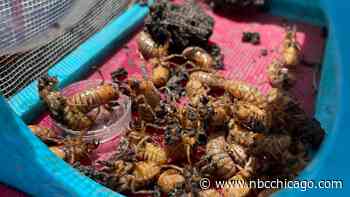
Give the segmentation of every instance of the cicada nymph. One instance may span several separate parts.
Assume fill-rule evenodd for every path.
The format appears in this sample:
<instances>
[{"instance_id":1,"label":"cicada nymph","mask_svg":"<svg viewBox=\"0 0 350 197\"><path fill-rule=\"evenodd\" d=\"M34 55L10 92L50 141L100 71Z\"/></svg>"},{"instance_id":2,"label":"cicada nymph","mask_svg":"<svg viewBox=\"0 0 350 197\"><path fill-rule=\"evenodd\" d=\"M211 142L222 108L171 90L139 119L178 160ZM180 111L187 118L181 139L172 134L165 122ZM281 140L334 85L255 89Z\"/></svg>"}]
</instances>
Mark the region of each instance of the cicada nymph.
<instances>
[{"instance_id":1,"label":"cicada nymph","mask_svg":"<svg viewBox=\"0 0 350 197\"><path fill-rule=\"evenodd\" d=\"M204 70L209 70L214 69L214 61L211 55L208 53L203 49L199 47L186 47L182 53L182 54L185 58L194 64L196 68L200 68Z\"/></svg>"},{"instance_id":2,"label":"cicada nymph","mask_svg":"<svg viewBox=\"0 0 350 197\"><path fill-rule=\"evenodd\" d=\"M300 52L300 45L298 41L297 42L296 26L292 26L294 27L288 27L286 31L285 37L283 41L282 54L284 64L288 67L292 68L299 64L300 62L301 55Z\"/></svg>"},{"instance_id":3,"label":"cicada nymph","mask_svg":"<svg viewBox=\"0 0 350 197\"><path fill-rule=\"evenodd\" d=\"M227 92L233 97L238 100L253 104L254 105L262 109L266 107L267 101L266 103L266 98L257 88L246 83L241 81L230 80L226 80L223 84L224 84L224 88L226 92Z\"/></svg>"},{"instance_id":4,"label":"cicada nymph","mask_svg":"<svg viewBox=\"0 0 350 197\"><path fill-rule=\"evenodd\" d=\"M165 149L161 147L149 142L142 141L137 145L136 154L143 160L144 160L157 163L159 164L163 164L167 163L168 158L167 153Z\"/></svg>"},{"instance_id":5,"label":"cicada nymph","mask_svg":"<svg viewBox=\"0 0 350 197\"><path fill-rule=\"evenodd\" d=\"M38 125L29 125L28 127L30 128L33 133L34 134L38 137L46 144L50 146L51 145L56 145L60 143L62 143L63 138L60 136L59 136L57 132L56 132L52 129Z\"/></svg>"},{"instance_id":6,"label":"cicada nymph","mask_svg":"<svg viewBox=\"0 0 350 197\"><path fill-rule=\"evenodd\" d=\"M75 94L69 97L68 97L67 101L69 105L71 105L76 106L81 112L86 113L97 107L108 104L113 101L117 101L120 95L120 93L117 87L112 84L103 84L93 88L89 89Z\"/></svg>"},{"instance_id":7,"label":"cicada nymph","mask_svg":"<svg viewBox=\"0 0 350 197\"><path fill-rule=\"evenodd\" d=\"M80 161L85 159L89 159L90 156L93 151L97 148L99 144L97 141L87 142L84 141L81 136L65 139L61 145L53 146L49 147L50 150L57 156L71 164L76 163L74 162Z\"/></svg>"},{"instance_id":8,"label":"cicada nymph","mask_svg":"<svg viewBox=\"0 0 350 197\"><path fill-rule=\"evenodd\" d=\"M272 63L268 65L267 72L267 73L269 80L270 83L273 88L277 88L281 89L288 90L294 86L296 82L296 76L295 71L294 71L291 69L284 66L282 62L278 61L273 61Z\"/></svg>"},{"instance_id":9,"label":"cicada nymph","mask_svg":"<svg viewBox=\"0 0 350 197\"><path fill-rule=\"evenodd\" d=\"M93 120L82 112L77 106L68 105L67 98L63 96L60 92L55 90L55 87L58 81L55 77L43 76L45 77L40 78L38 84L38 88L40 96L48 108L50 112L52 117L57 121L71 129L76 130L80 130L78 131L85 130L91 128L93 124Z\"/></svg>"},{"instance_id":10,"label":"cicada nymph","mask_svg":"<svg viewBox=\"0 0 350 197\"><path fill-rule=\"evenodd\" d=\"M178 192L175 190L180 190L184 187L185 183L185 177L177 170L173 169L169 169L160 174L160 175L157 182L162 192L169 195L172 191L174 193Z\"/></svg>"},{"instance_id":11,"label":"cicada nymph","mask_svg":"<svg viewBox=\"0 0 350 197\"><path fill-rule=\"evenodd\" d=\"M202 173L204 173L215 174L216 178L228 179L229 178L233 176L237 171L236 165L232 159L226 151L226 146L227 146L225 138L222 136L216 138L209 140L209 141L206 146L206 155L201 162L205 164L201 168Z\"/></svg>"},{"instance_id":12,"label":"cicada nymph","mask_svg":"<svg viewBox=\"0 0 350 197\"><path fill-rule=\"evenodd\" d=\"M150 34L144 31L143 31L139 33L137 41L140 53L141 53L143 57L147 59L165 57L163 56L167 56L169 47L169 42L165 42L165 44L163 45L156 43L152 38Z\"/></svg>"},{"instance_id":13,"label":"cicada nymph","mask_svg":"<svg viewBox=\"0 0 350 197\"><path fill-rule=\"evenodd\" d=\"M272 117L271 112L266 109L262 109L252 104L246 102L238 101L234 104L233 109L233 111L235 119L236 119L238 124L240 124L244 127L252 131L259 132L267 132L270 130L272 123Z\"/></svg>"}]
</instances>

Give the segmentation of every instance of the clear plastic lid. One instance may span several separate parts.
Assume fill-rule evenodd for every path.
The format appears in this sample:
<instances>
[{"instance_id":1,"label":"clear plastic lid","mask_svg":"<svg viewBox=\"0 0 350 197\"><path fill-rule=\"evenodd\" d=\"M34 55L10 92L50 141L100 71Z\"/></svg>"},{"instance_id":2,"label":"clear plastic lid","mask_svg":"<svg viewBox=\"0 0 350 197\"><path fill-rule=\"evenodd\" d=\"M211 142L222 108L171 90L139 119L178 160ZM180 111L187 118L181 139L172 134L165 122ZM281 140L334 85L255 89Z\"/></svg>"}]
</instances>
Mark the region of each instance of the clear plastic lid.
<instances>
[{"instance_id":1,"label":"clear plastic lid","mask_svg":"<svg viewBox=\"0 0 350 197\"><path fill-rule=\"evenodd\" d=\"M118 100L119 105L112 107L112 111L107 110L102 107L98 109L93 109L92 114L99 110L97 118L93 126L87 133L83 138L87 141L97 140L101 143L106 142L122 135L129 127L131 120L131 101L129 97L122 94ZM75 94L89 89L94 88L100 85L102 81L96 80L98 81L90 80L85 80L73 84L65 88L61 91L64 96L71 96ZM80 135L81 131L74 131L59 123L55 122L58 128L62 130L66 134L75 136ZM110 83L112 84L117 86L116 84Z\"/></svg>"}]
</instances>

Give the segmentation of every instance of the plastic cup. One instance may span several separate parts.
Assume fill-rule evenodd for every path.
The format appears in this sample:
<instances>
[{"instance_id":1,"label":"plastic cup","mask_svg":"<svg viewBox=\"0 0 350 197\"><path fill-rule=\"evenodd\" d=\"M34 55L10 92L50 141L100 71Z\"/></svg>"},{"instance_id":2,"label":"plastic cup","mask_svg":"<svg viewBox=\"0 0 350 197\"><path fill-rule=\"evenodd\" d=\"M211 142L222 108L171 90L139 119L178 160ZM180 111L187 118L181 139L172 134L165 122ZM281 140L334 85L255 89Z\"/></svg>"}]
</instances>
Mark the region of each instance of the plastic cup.
<instances>
[{"instance_id":1,"label":"plastic cup","mask_svg":"<svg viewBox=\"0 0 350 197\"><path fill-rule=\"evenodd\" d=\"M91 141L95 140L101 143L103 143L121 136L128 128L131 121L131 101L129 97L121 94L118 100L119 105L112 107L112 110L108 110L104 107L100 107L92 110L89 114L98 114L93 126L88 130L84 136L82 136L85 141ZM68 97L80 92L93 88L95 88L100 85L101 85L102 81L96 80L84 80L86 81L81 81L68 86L61 91L63 95ZM62 130L64 134L74 136L79 136L82 131L77 131L67 128L66 126L54 121L55 125ZM116 86L116 84L110 83Z\"/></svg>"}]
</instances>

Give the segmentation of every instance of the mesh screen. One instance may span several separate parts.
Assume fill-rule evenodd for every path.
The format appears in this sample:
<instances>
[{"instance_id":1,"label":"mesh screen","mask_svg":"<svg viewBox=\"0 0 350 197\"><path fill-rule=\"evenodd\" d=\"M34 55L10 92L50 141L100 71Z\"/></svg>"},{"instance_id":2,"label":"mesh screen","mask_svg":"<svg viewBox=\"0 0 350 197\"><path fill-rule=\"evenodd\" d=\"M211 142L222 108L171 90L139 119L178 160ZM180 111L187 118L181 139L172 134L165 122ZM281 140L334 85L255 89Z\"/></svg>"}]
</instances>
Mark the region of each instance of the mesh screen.
<instances>
[{"instance_id":1,"label":"mesh screen","mask_svg":"<svg viewBox=\"0 0 350 197\"><path fill-rule=\"evenodd\" d=\"M97 0L88 12L75 24L71 28L67 29L58 37L46 44L42 46L29 51L12 55L7 55L0 57L0 89L2 94L7 98L11 97L30 83L45 73L57 62L70 52L95 33L100 30L115 17L119 15L122 11L126 9L131 2L131 0ZM11 1L3 1L7 3Z\"/></svg>"},{"instance_id":2,"label":"mesh screen","mask_svg":"<svg viewBox=\"0 0 350 197\"><path fill-rule=\"evenodd\" d=\"M0 41L0 50L7 50L15 48L19 45L24 45L27 41L32 40L39 35L42 37L45 35L41 35L44 31L55 23L65 15L70 8L72 8L73 0L8 0L0 1ZM37 39L32 43L37 43Z\"/></svg>"}]
</instances>

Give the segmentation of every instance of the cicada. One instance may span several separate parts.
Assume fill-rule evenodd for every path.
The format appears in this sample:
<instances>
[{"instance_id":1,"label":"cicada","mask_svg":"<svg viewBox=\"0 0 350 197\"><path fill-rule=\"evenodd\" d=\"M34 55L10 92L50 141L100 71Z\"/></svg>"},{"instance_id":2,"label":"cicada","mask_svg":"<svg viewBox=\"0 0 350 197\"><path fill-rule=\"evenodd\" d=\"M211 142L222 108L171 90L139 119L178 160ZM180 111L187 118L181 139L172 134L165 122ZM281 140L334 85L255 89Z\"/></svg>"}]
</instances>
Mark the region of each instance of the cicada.
<instances>
[{"instance_id":1,"label":"cicada","mask_svg":"<svg viewBox=\"0 0 350 197\"><path fill-rule=\"evenodd\" d=\"M43 76L45 77L40 78L38 83L38 87L39 93L41 98L47 106L50 111L51 116L57 121L71 129L76 130L85 130L91 128L93 124L93 120L86 115L76 106L68 105L67 98L63 96L60 92L55 90L55 87L58 81L55 77Z\"/></svg>"}]
</instances>

